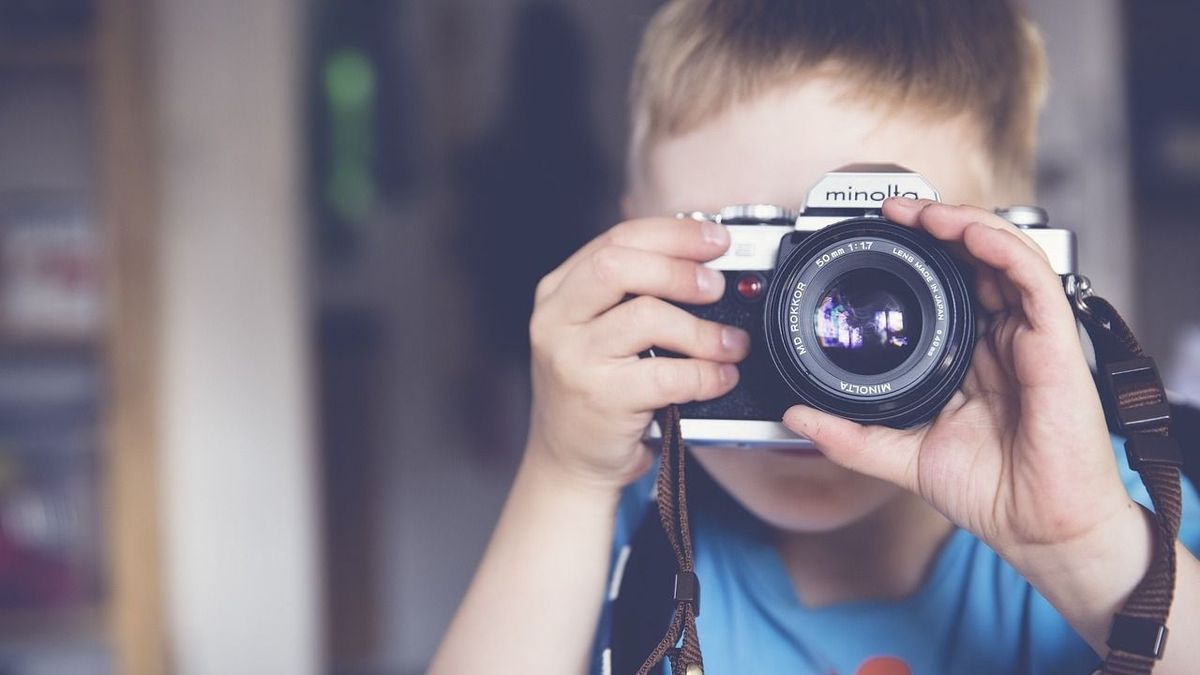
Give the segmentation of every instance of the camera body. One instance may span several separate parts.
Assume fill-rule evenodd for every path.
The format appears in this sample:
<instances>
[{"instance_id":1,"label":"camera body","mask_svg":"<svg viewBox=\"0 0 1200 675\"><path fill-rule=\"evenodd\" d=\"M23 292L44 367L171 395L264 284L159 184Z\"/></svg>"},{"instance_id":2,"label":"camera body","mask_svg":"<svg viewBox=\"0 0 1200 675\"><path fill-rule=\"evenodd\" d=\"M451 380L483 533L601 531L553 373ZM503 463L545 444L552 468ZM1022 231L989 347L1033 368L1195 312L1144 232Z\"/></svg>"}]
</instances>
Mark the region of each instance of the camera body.
<instances>
[{"instance_id":1,"label":"camera body","mask_svg":"<svg viewBox=\"0 0 1200 675\"><path fill-rule=\"evenodd\" d=\"M798 448L808 444L780 423L786 408L799 402L860 422L910 428L931 420L960 385L969 364L975 337L975 312L970 270L950 256L944 246L925 233L890 222L881 215L882 202L890 197L939 200L937 191L921 176L893 164L854 164L829 172L811 189L802 210L763 204L729 206L713 214L696 212L676 216L722 223L733 240L726 254L707 264L725 275L726 291L718 303L684 308L702 318L743 328L751 335L751 353L740 365L740 384L723 397L681 405L682 435L692 445ZM1062 276L1077 271L1073 232L1048 227L1045 212L1035 207L1014 207L996 211L1022 229L1048 255L1052 268ZM656 425L650 426L648 437L660 436ZM651 356L670 356L652 349Z\"/></svg>"}]
</instances>

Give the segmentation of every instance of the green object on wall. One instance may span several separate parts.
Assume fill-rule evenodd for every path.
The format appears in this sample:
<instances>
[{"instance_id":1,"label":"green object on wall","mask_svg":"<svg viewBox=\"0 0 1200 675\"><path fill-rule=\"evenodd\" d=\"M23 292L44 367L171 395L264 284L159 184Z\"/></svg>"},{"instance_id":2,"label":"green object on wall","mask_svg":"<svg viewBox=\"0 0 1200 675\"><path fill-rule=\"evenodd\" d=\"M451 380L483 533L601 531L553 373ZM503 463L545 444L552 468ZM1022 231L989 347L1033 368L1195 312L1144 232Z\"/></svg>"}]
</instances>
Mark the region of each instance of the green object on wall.
<instances>
[{"instance_id":1,"label":"green object on wall","mask_svg":"<svg viewBox=\"0 0 1200 675\"><path fill-rule=\"evenodd\" d=\"M330 121L330 169L323 187L324 195L330 210L340 218L351 223L361 221L369 215L375 198L376 188L372 164L374 140L373 119L376 100L376 71L370 60L359 50L348 49L335 52L326 60L323 69L323 88Z\"/></svg>"}]
</instances>

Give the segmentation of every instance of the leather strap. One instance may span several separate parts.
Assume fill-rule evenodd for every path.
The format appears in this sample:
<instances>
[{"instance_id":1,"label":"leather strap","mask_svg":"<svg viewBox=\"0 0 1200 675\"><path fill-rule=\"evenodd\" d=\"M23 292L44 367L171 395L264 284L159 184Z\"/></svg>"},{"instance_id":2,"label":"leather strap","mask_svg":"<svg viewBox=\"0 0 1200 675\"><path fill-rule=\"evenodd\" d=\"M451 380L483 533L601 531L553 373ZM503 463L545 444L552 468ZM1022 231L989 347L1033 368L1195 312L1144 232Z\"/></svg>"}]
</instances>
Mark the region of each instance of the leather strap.
<instances>
[{"instance_id":1,"label":"leather strap","mask_svg":"<svg viewBox=\"0 0 1200 675\"><path fill-rule=\"evenodd\" d=\"M1153 556L1147 572L1114 619L1107 643L1110 649L1101 672L1113 675L1141 675L1151 673L1155 662L1162 658L1167 636L1166 624L1174 595L1176 568L1175 546L1181 519L1180 467L1184 464L1178 444L1170 435L1170 412L1162 383L1153 360L1146 357L1130 328L1108 301L1092 296L1080 299L1082 306L1077 313L1092 342L1096 357L1099 391L1111 424L1127 438L1125 445L1130 467L1138 473L1146 487L1154 506L1155 536Z\"/></svg>"}]
</instances>

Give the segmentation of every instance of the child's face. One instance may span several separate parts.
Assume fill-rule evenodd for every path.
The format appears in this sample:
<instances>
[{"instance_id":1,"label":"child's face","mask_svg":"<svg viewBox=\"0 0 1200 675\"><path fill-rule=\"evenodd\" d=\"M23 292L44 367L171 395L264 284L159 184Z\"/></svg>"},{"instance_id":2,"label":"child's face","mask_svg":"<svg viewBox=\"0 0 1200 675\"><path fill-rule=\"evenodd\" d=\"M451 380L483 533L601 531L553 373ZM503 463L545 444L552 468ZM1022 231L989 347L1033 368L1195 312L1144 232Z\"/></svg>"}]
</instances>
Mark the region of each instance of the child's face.
<instances>
[{"instance_id":1,"label":"child's face","mask_svg":"<svg viewBox=\"0 0 1200 675\"><path fill-rule=\"evenodd\" d=\"M834 79L815 78L779 88L731 110L690 133L658 142L647 149L645 178L633 188L626 205L630 216L663 215L683 211L715 211L728 204L765 203L802 206L809 188L827 171L855 162L890 162L920 173L932 183L944 201L993 208L1005 199L991 181L990 166L980 131L972 121L925 114L919 107L872 106L848 95L845 86ZM725 448L697 448L694 454L718 483L752 512L775 527L795 532L816 532L837 529L864 518L899 495L899 488L839 467L819 454Z\"/></svg>"}]
</instances>

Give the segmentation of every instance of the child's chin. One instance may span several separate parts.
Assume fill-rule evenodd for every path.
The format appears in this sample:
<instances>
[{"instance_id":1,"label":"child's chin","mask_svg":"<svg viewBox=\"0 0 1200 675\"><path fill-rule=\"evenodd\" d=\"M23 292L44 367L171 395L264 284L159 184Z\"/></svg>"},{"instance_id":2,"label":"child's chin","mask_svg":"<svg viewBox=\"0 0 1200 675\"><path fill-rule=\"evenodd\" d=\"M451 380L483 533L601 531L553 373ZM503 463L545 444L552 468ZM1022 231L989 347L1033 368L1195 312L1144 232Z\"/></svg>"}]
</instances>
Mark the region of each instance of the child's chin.
<instances>
[{"instance_id":1,"label":"child's chin","mask_svg":"<svg viewBox=\"0 0 1200 675\"><path fill-rule=\"evenodd\" d=\"M769 525L780 531L799 534L816 534L836 531L853 525L874 513L895 495L889 490L882 493L857 493L840 499L814 500L773 500L755 504L745 503L746 508Z\"/></svg>"},{"instance_id":2,"label":"child's chin","mask_svg":"<svg viewBox=\"0 0 1200 675\"><path fill-rule=\"evenodd\" d=\"M817 533L833 531L849 526L867 517L901 493L899 488L883 481L847 470L820 456L797 458L786 456L781 453L712 448L697 448L692 451L716 482L755 516L777 529L798 533Z\"/></svg>"}]
</instances>

